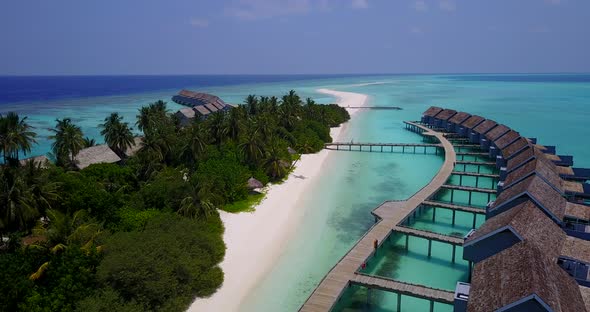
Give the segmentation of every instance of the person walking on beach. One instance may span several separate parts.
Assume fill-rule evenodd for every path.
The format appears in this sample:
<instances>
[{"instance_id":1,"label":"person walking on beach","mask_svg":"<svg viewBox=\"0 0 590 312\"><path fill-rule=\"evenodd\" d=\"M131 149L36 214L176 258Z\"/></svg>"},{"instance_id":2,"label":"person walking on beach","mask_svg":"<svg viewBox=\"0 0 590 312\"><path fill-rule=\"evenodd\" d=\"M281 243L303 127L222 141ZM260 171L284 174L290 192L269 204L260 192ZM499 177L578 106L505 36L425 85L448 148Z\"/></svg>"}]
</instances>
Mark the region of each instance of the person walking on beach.
<instances>
[{"instance_id":1,"label":"person walking on beach","mask_svg":"<svg viewBox=\"0 0 590 312\"><path fill-rule=\"evenodd\" d=\"M378 246L378 239L375 239L373 243L373 244L375 251L377 250Z\"/></svg>"}]
</instances>

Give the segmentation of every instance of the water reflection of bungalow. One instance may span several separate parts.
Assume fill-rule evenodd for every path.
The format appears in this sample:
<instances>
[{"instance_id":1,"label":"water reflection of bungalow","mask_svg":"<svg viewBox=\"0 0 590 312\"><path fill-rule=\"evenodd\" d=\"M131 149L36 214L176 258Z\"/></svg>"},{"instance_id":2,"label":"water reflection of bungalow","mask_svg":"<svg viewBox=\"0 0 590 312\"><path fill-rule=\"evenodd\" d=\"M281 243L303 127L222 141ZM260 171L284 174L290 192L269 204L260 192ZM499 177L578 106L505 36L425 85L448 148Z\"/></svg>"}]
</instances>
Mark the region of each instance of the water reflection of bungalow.
<instances>
[{"instance_id":1,"label":"water reflection of bungalow","mask_svg":"<svg viewBox=\"0 0 590 312\"><path fill-rule=\"evenodd\" d=\"M197 117L204 119L209 115L216 112L229 110L232 107L226 103L220 98L214 95L204 93L185 90L181 90L178 95L173 96L172 99L175 103L188 107L180 110L175 114L180 121L181 125L185 126L189 124L191 120Z\"/></svg>"}]
</instances>

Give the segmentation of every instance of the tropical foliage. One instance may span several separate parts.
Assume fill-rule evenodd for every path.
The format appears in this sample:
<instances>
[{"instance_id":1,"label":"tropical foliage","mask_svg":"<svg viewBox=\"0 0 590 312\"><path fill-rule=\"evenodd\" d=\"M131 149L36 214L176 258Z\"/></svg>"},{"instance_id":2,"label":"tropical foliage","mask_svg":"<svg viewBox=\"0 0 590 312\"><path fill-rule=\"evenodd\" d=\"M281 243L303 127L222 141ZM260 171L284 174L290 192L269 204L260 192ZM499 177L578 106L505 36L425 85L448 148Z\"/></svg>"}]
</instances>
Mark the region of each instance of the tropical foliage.
<instances>
[{"instance_id":1,"label":"tropical foliage","mask_svg":"<svg viewBox=\"0 0 590 312\"><path fill-rule=\"evenodd\" d=\"M109 114L99 126L105 143L125 161L119 164L95 164L80 170L76 170L76 159L81 150L97 143L93 138L84 137L82 129L69 118L57 119L55 127L51 129L52 153L55 165L31 161L19 162L19 156L30 155L36 136L26 117L11 113L0 117L0 150L2 162L0 168L0 311L127 311L184 310L195 296L207 296L213 293L223 281L223 273L218 265L224 256L223 229L217 209L247 210L247 203L261 199L250 194L247 183L251 176L264 183L284 179L292 167L295 156L288 152L310 153L319 151L330 140L329 129L349 119L347 112L336 105L318 105L308 98L305 102L292 90L282 98L248 96L243 104L226 111L220 111L183 127L162 100L139 109L135 126L144 133L138 146L128 123L117 113Z\"/></svg>"}]
</instances>

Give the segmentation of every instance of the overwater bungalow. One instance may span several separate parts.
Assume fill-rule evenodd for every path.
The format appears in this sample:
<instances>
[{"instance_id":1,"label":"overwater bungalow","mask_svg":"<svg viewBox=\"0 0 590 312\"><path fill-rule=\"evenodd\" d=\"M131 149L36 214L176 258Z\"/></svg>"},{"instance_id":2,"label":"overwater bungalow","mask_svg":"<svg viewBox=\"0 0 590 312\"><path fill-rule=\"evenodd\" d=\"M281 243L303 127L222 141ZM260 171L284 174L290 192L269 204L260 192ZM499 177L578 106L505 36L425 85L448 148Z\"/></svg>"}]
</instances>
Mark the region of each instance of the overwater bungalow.
<instances>
[{"instance_id":1,"label":"overwater bungalow","mask_svg":"<svg viewBox=\"0 0 590 312\"><path fill-rule=\"evenodd\" d=\"M434 128L446 129L447 123L447 121L457 113L455 110L449 109L444 109L444 110L438 113L434 118Z\"/></svg>"},{"instance_id":2,"label":"overwater bungalow","mask_svg":"<svg viewBox=\"0 0 590 312\"><path fill-rule=\"evenodd\" d=\"M472 116L462 123L459 127L457 132L460 136L467 137L468 137L472 130L480 124L485 121L485 118L476 115L472 115Z\"/></svg>"},{"instance_id":3,"label":"overwater bungalow","mask_svg":"<svg viewBox=\"0 0 590 312\"><path fill-rule=\"evenodd\" d=\"M421 120L422 123L427 125L434 126L434 117L443 110L442 108L438 107L432 106L423 113Z\"/></svg>"},{"instance_id":4,"label":"overwater bungalow","mask_svg":"<svg viewBox=\"0 0 590 312\"><path fill-rule=\"evenodd\" d=\"M490 149L491 143L497 140L510 130L507 126L500 124L484 135L484 136L480 141L480 146L482 150L486 151ZM492 157L495 158L495 155Z\"/></svg>"},{"instance_id":5,"label":"overwater bungalow","mask_svg":"<svg viewBox=\"0 0 590 312\"><path fill-rule=\"evenodd\" d=\"M455 115L448 120L445 127L448 132L458 132L459 128L460 125L465 121L471 117L471 115L467 113L463 112L457 112Z\"/></svg>"},{"instance_id":6,"label":"overwater bungalow","mask_svg":"<svg viewBox=\"0 0 590 312\"><path fill-rule=\"evenodd\" d=\"M528 241L556 261L560 245L566 235L564 231L544 213L531 200L527 200L508 210L503 212L488 220L479 228L466 238L464 245L463 259L476 263L496 254L503 250L523 241Z\"/></svg>"},{"instance_id":7,"label":"overwater bungalow","mask_svg":"<svg viewBox=\"0 0 590 312\"><path fill-rule=\"evenodd\" d=\"M180 110L175 114L179 119L182 125L188 125L192 119L198 117L204 119L210 114L219 111L226 111L230 109L231 105L227 104L220 98L214 95L186 90L181 90L178 95L173 96L172 99L175 103L189 107Z\"/></svg>"},{"instance_id":8,"label":"overwater bungalow","mask_svg":"<svg viewBox=\"0 0 590 312\"><path fill-rule=\"evenodd\" d=\"M505 189L509 188L521 181L533 175L536 175L542 179L557 191L563 194L562 180L558 175L556 166L544 157L536 157L534 158L530 158L523 164L514 170L507 174L504 180L498 183L498 193L501 193Z\"/></svg>"},{"instance_id":9,"label":"overwater bungalow","mask_svg":"<svg viewBox=\"0 0 590 312\"><path fill-rule=\"evenodd\" d=\"M497 124L496 122L488 119L484 121L474 128L473 128L469 134L469 141L474 144L480 144L481 139L484 135L498 125Z\"/></svg>"},{"instance_id":10,"label":"overwater bungalow","mask_svg":"<svg viewBox=\"0 0 590 312\"><path fill-rule=\"evenodd\" d=\"M76 167L81 170L93 164L104 163L118 163L122 159L110 148L106 145L98 145L87 148L81 150L75 158L76 163Z\"/></svg>"},{"instance_id":11,"label":"overwater bungalow","mask_svg":"<svg viewBox=\"0 0 590 312\"><path fill-rule=\"evenodd\" d=\"M495 201L490 202L486 209L486 218L489 219L520 204L530 199L540 209L553 220L556 224L561 225L563 220L566 203L566 199L542 178L536 175L533 175L515 184L511 187L502 191Z\"/></svg>"},{"instance_id":12,"label":"overwater bungalow","mask_svg":"<svg viewBox=\"0 0 590 312\"><path fill-rule=\"evenodd\" d=\"M533 243L525 241L517 244L476 264L474 267L467 305L467 311L473 312L494 311L559 312L580 311L587 311L588 305L584 300L580 287L564 270ZM456 312L465 311L455 309Z\"/></svg>"},{"instance_id":13,"label":"overwater bungalow","mask_svg":"<svg viewBox=\"0 0 590 312\"><path fill-rule=\"evenodd\" d=\"M590 241L568 236L564 239L560 253L561 255L556 263L560 266L581 285L586 287L590 287Z\"/></svg>"},{"instance_id":14,"label":"overwater bungalow","mask_svg":"<svg viewBox=\"0 0 590 312\"><path fill-rule=\"evenodd\" d=\"M504 148L500 150L500 154L495 155L496 162L496 166L499 168L506 166L506 161L515 157L522 152L529 148L533 148L531 143L526 139L521 137ZM492 153L489 154L492 156Z\"/></svg>"}]
</instances>

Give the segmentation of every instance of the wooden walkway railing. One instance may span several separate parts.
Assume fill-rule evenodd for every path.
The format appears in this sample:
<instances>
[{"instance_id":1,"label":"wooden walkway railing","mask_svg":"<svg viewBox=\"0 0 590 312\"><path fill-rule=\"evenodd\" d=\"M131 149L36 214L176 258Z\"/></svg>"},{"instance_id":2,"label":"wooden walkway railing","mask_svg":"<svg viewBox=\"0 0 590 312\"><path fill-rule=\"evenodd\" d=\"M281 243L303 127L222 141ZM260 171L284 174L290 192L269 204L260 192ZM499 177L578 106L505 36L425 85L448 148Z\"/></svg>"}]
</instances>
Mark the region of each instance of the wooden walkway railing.
<instances>
[{"instance_id":1,"label":"wooden walkway railing","mask_svg":"<svg viewBox=\"0 0 590 312\"><path fill-rule=\"evenodd\" d=\"M344 255L319 284L304 304L299 311L308 312L328 312L339 299L345 289L358 278L357 270L372 256L375 251L373 243L376 239L380 245L390 234L394 228L427 199L431 198L449 178L452 174L456 157L453 145L441 134L415 122L405 122L408 129L421 133L425 136L432 137L439 141L441 146L444 150L445 161L439 171L430 182L411 197L405 201L394 201L386 202L374 210L373 214L381 219L352 247L348 253ZM449 294L442 294L426 287L417 287L412 289L422 298L434 301L439 301L443 298L450 299Z\"/></svg>"},{"instance_id":2,"label":"wooden walkway railing","mask_svg":"<svg viewBox=\"0 0 590 312\"><path fill-rule=\"evenodd\" d=\"M428 200L423 202L423 205L448 209L466 212L473 213L481 214L485 214L486 210L482 208L478 208L473 206L467 206L451 204L443 202L434 201L430 201Z\"/></svg>"},{"instance_id":3,"label":"wooden walkway railing","mask_svg":"<svg viewBox=\"0 0 590 312\"><path fill-rule=\"evenodd\" d=\"M402 233L408 235L427 239L431 241L433 240L458 246L462 246L464 242L464 239L456 237L450 236L428 231L420 230L408 227L402 226L395 226L393 229L394 232Z\"/></svg>"},{"instance_id":4,"label":"wooden walkway railing","mask_svg":"<svg viewBox=\"0 0 590 312\"><path fill-rule=\"evenodd\" d=\"M358 142L333 142L331 143L325 143L324 148L329 150L350 151L386 152L417 153L427 153L430 148L433 154L439 155L439 150L443 146L440 144L418 143L380 143Z\"/></svg>"}]
</instances>

